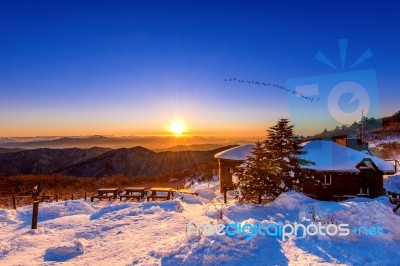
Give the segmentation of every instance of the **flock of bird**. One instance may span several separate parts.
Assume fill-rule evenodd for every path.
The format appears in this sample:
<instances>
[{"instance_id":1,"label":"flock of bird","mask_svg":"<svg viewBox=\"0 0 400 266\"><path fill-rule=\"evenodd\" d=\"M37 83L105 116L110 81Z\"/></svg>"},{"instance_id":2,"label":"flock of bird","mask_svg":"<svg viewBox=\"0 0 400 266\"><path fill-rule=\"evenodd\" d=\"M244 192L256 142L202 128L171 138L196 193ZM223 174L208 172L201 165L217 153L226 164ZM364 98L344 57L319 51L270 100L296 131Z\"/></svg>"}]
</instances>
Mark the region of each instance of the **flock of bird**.
<instances>
[{"instance_id":1,"label":"flock of bird","mask_svg":"<svg viewBox=\"0 0 400 266\"><path fill-rule=\"evenodd\" d=\"M303 99L308 100L311 102L320 100L320 98L316 98L308 96L306 96L300 93L290 89L286 88L283 86L274 84L248 80L238 79L236 77L234 78L227 78L223 81L228 82L235 82L252 84L266 86L275 87L288 92L295 95L296 96Z\"/></svg>"}]
</instances>

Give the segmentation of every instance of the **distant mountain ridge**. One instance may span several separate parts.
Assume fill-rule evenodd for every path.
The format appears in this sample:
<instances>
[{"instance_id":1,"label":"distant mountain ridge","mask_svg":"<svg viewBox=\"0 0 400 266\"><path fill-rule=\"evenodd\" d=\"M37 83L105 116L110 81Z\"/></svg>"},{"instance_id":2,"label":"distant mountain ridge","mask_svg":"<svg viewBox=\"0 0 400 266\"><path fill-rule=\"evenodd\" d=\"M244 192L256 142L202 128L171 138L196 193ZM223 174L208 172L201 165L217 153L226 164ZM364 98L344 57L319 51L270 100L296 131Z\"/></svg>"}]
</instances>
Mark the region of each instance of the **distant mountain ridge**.
<instances>
[{"instance_id":1,"label":"distant mountain ridge","mask_svg":"<svg viewBox=\"0 0 400 266\"><path fill-rule=\"evenodd\" d=\"M24 149L18 148L0 148L0 153L11 153L21 151L25 150Z\"/></svg>"},{"instance_id":2,"label":"distant mountain ridge","mask_svg":"<svg viewBox=\"0 0 400 266\"><path fill-rule=\"evenodd\" d=\"M7 175L26 174L54 173L71 165L79 163L96 157L110 150L107 148L101 148L93 147L95 148L85 149L72 148L66 149L49 149L45 148L41 149L29 150L7 153L0 153L0 172Z\"/></svg>"},{"instance_id":3,"label":"distant mountain ridge","mask_svg":"<svg viewBox=\"0 0 400 266\"><path fill-rule=\"evenodd\" d=\"M224 144L226 145L220 144L194 144L192 145L179 145L163 149L152 149L156 152L163 152L170 151L174 152L183 151L206 151L214 149L217 149L228 145Z\"/></svg>"},{"instance_id":4,"label":"distant mountain ridge","mask_svg":"<svg viewBox=\"0 0 400 266\"><path fill-rule=\"evenodd\" d=\"M102 136L95 135L97 136L73 137L61 137L44 139L28 138L0 138L0 148L15 149L28 149L49 148L54 149L77 148L87 149L93 147L103 147L115 149L120 148L125 148L139 146L158 151L171 151L194 150L207 150L224 146L236 143L242 143L247 141L239 141L197 136L186 136L182 137L168 136L128 136L124 137ZM173 148L182 146L182 150ZM183 148L183 146L187 146L188 148Z\"/></svg>"},{"instance_id":5,"label":"distant mountain ridge","mask_svg":"<svg viewBox=\"0 0 400 266\"><path fill-rule=\"evenodd\" d=\"M204 163L209 163L215 161L214 154L234 146L228 146L206 151L155 152L145 148L138 146L137 147L116 149L100 148L81 149L77 148L61 149L39 149L0 154L0 173L7 175L28 174L61 173L61 174L82 177L104 177L116 175L120 175L129 177L140 176L156 176L171 173L198 165Z\"/></svg>"},{"instance_id":6,"label":"distant mountain ridge","mask_svg":"<svg viewBox=\"0 0 400 266\"><path fill-rule=\"evenodd\" d=\"M329 139L335 136L348 135L360 135L362 129L364 134L365 139L387 138L387 137L400 135L400 110L391 116L381 118L377 119L364 117L363 123L359 122L355 122L351 125L346 126L344 125L341 127L337 126L335 129L329 130L325 129L323 132L316 134L312 136L306 137L306 139Z\"/></svg>"},{"instance_id":7,"label":"distant mountain ridge","mask_svg":"<svg viewBox=\"0 0 400 266\"><path fill-rule=\"evenodd\" d=\"M233 146L228 146L208 151L191 151L169 152L154 152L142 147L126 148L114 150L110 151L92 159L67 168L60 172L63 174L74 176L101 177L116 175L120 175L129 177L138 176L157 176L166 174L193 167L203 163L209 163L215 161L214 154Z\"/></svg>"}]
</instances>

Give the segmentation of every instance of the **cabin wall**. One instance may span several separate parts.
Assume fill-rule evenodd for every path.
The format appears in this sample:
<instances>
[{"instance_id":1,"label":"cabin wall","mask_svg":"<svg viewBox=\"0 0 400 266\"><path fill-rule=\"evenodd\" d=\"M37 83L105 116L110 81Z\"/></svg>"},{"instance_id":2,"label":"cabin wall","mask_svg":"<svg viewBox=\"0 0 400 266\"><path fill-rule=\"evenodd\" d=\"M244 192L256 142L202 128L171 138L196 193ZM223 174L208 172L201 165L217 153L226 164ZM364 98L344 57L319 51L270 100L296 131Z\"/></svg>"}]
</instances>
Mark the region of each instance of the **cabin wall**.
<instances>
[{"instance_id":1,"label":"cabin wall","mask_svg":"<svg viewBox=\"0 0 400 266\"><path fill-rule=\"evenodd\" d=\"M322 183L319 185L305 184L303 188L304 193L319 199L326 200L331 200L338 196L340 197L345 195L354 196L359 195L362 191L362 194L368 194L372 197L376 197L381 195L383 190L383 176L380 172L372 170L367 170L360 173L326 173L331 175L331 185L323 185L325 173L319 173L317 178Z\"/></svg>"},{"instance_id":2,"label":"cabin wall","mask_svg":"<svg viewBox=\"0 0 400 266\"><path fill-rule=\"evenodd\" d=\"M322 200L331 200L348 195L349 196L355 196L362 194L368 195L372 197L376 197L382 195L383 191L383 175L381 172L370 169L363 170L359 173L321 172L315 177L322 182L318 185L308 184L304 184L303 189L303 193ZM233 187L232 176L235 171L236 167L240 165L242 161L227 160L223 159L218 159L219 169L219 185L220 191L222 193L225 185L229 188ZM323 184L325 174L331 174L331 184Z\"/></svg>"},{"instance_id":3,"label":"cabin wall","mask_svg":"<svg viewBox=\"0 0 400 266\"><path fill-rule=\"evenodd\" d=\"M231 169L235 170L237 166L239 166L242 162L243 161L226 160L222 159L218 159L219 169L219 184L220 192L224 192L223 191L225 184L228 188L233 187L232 176L233 172L232 174L230 170Z\"/></svg>"},{"instance_id":4,"label":"cabin wall","mask_svg":"<svg viewBox=\"0 0 400 266\"><path fill-rule=\"evenodd\" d=\"M369 191L372 197L376 197L380 196L385 193L384 192L383 183L383 174L378 171L371 169L367 169L369 170L362 170L360 175L364 177L363 178L364 184L363 183L364 188L367 187L369 188Z\"/></svg>"}]
</instances>

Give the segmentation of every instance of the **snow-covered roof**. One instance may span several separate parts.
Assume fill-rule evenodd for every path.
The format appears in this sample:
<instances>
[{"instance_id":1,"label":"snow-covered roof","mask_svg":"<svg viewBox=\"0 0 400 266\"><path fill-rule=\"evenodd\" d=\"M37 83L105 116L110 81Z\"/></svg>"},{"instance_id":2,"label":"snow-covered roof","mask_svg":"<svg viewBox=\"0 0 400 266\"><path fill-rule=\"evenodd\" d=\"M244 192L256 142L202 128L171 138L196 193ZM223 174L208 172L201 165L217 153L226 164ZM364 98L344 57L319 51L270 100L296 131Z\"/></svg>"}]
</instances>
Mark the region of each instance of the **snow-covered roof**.
<instances>
[{"instance_id":1,"label":"snow-covered roof","mask_svg":"<svg viewBox=\"0 0 400 266\"><path fill-rule=\"evenodd\" d=\"M316 164L314 165L307 166L313 169L320 171L345 172L359 172L357 166L367 158L371 159L379 170L386 174L391 174L395 172L394 166L391 163L371 155L343 146L331 141L314 140L302 144L303 148L307 153L301 156L304 159L312 161ZM219 153L214 156L218 159L234 160L241 161L246 160L247 156L251 156L251 150L256 146L253 144L248 144L246 145L238 146Z\"/></svg>"},{"instance_id":2,"label":"snow-covered roof","mask_svg":"<svg viewBox=\"0 0 400 266\"><path fill-rule=\"evenodd\" d=\"M250 157L252 149L255 147L255 144L245 144L247 145L243 145L236 147L217 153L214 157L218 159L234 160L241 161L246 160L248 155Z\"/></svg>"},{"instance_id":3,"label":"snow-covered roof","mask_svg":"<svg viewBox=\"0 0 400 266\"><path fill-rule=\"evenodd\" d=\"M367 158L371 159L378 168L381 171L385 173L394 173L394 167L391 163L371 155L341 145L331 141L316 140L303 143L303 150L308 152L300 157L314 162L316 164L309 167L319 171L355 172L359 172L356 166Z\"/></svg>"}]
</instances>

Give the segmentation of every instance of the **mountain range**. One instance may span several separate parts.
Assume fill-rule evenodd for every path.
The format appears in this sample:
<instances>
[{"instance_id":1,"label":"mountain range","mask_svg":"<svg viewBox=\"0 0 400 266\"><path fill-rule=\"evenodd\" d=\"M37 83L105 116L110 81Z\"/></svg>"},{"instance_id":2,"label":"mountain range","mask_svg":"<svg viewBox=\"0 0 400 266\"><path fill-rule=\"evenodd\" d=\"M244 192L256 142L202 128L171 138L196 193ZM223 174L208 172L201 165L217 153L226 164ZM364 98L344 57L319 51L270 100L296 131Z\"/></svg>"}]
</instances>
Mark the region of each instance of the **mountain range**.
<instances>
[{"instance_id":1,"label":"mountain range","mask_svg":"<svg viewBox=\"0 0 400 266\"><path fill-rule=\"evenodd\" d=\"M94 158L110 150L107 148L99 148L96 147L88 149L71 148L67 149L50 149L44 148L31 150L27 150L5 153L0 153L0 172L6 175L27 174L54 173L69 166Z\"/></svg>"},{"instance_id":2,"label":"mountain range","mask_svg":"<svg viewBox=\"0 0 400 266\"><path fill-rule=\"evenodd\" d=\"M156 151L173 151L196 150L209 150L238 143L243 144L250 142L245 140L229 140L221 138L217 138L196 136L186 136L182 137L170 136L125 136L121 137L117 136L102 136L96 135L94 136L70 137L47 137L19 138L0 138L0 149L28 149L49 148L53 149L78 148L87 149L93 147L105 147L114 149L141 146Z\"/></svg>"},{"instance_id":3,"label":"mountain range","mask_svg":"<svg viewBox=\"0 0 400 266\"><path fill-rule=\"evenodd\" d=\"M234 146L227 146L216 149L205 151L201 151L155 152L145 148L138 146L131 148L122 148L118 149L100 148L96 147L88 149L73 148L63 149L51 149L45 148L19 151L7 153L0 153L0 173L5 175L59 173L66 175L82 177L104 177L116 175L120 175L129 177L140 176L156 176L171 173L198 165L204 163L209 163L215 161L214 154Z\"/></svg>"}]
</instances>

